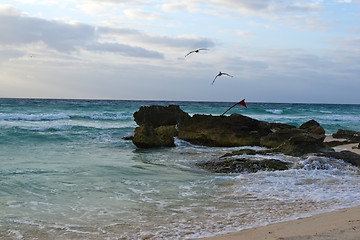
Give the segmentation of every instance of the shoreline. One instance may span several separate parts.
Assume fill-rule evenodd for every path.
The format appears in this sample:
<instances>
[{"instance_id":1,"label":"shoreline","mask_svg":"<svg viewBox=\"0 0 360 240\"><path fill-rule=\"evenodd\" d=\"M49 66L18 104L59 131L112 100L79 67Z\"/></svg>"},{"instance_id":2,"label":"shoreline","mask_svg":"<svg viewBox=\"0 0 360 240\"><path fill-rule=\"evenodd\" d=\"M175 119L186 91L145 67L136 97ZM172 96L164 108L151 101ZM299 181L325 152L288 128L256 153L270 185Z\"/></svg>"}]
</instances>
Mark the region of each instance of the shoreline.
<instances>
[{"instance_id":1,"label":"shoreline","mask_svg":"<svg viewBox=\"0 0 360 240\"><path fill-rule=\"evenodd\" d=\"M212 237L200 238L204 240L253 240L306 240L331 240L335 239L350 240L360 239L360 204L359 206L347 208L319 214L309 217L301 218L294 220L286 221L253 228L234 233L225 234Z\"/></svg>"},{"instance_id":2,"label":"shoreline","mask_svg":"<svg viewBox=\"0 0 360 240\"><path fill-rule=\"evenodd\" d=\"M205 240L287 240L331 240L335 239L350 240L360 239L360 204L359 206L340 209L314 215L313 216L280 222L258 227L242 230L238 232L223 234L212 237L199 238ZM352 144L345 144L334 147L335 152L339 152L345 150L360 154L360 149L354 148L353 147L358 145L358 143ZM327 135L324 142L339 141L344 141L347 139L336 139L331 136L333 135Z\"/></svg>"}]
</instances>

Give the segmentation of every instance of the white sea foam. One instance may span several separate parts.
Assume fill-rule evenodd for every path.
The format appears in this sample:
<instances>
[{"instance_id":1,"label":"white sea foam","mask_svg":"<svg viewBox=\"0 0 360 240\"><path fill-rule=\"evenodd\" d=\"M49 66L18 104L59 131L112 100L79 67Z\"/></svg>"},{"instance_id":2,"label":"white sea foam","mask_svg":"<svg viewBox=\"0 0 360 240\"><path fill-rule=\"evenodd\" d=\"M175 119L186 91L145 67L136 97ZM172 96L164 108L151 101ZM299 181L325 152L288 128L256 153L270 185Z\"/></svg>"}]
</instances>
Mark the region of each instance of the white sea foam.
<instances>
[{"instance_id":1,"label":"white sea foam","mask_svg":"<svg viewBox=\"0 0 360 240\"><path fill-rule=\"evenodd\" d=\"M281 109L266 109L265 111L270 113L278 115L283 114L283 110Z\"/></svg>"}]
</instances>

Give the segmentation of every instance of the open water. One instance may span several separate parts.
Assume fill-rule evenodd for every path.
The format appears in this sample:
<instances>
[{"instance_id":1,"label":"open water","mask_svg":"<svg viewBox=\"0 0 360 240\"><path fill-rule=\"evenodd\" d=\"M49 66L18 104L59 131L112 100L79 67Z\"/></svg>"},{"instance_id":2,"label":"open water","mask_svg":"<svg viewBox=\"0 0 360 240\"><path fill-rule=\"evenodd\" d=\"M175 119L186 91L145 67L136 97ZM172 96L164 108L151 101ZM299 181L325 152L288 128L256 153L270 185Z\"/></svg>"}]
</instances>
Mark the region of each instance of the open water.
<instances>
[{"instance_id":1,"label":"open water","mask_svg":"<svg viewBox=\"0 0 360 240\"><path fill-rule=\"evenodd\" d=\"M269 172L265 171L248 174L218 174L210 173L196 166L197 162L215 158L223 154L241 148L213 148L197 146L176 139L176 147L144 150L136 148L131 141L125 141L121 137L133 135L136 124L133 119L133 114L140 106L157 104L161 105L176 104L190 114L221 114L234 103L124 101L8 99L0 99L0 239L193 239L311 215L318 213L360 204L360 180L359 169L338 160L316 157L296 158L278 154L269 157L296 162L292 170ZM284 104L262 103L248 103L248 110L238 105L227 114L236 112L261 120L291 124L297 126L313 118L324 127L328 135L340 128L360 131L360 105ZM254 156L259 159L265 156Z\"/></svg>"}]
</instances>

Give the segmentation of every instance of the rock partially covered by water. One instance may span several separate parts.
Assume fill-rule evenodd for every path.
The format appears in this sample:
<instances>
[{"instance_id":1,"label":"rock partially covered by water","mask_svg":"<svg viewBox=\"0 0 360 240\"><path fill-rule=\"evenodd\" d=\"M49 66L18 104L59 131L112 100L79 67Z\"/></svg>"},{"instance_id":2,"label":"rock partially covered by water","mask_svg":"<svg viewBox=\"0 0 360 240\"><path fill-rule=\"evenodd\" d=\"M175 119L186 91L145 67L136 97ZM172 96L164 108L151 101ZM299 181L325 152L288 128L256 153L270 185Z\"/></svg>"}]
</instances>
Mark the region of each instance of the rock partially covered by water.
<instances>
[{"instance_id":1,"label":"rock partially covered by water","mask_svg":"<svg viewBox=\"0 0 360 240\"><path fill-rule=\"evenodd\" d=\"M191 117L176 105L169 106L157 106L141 107L140 110L134 113L135 122L141 126L135 129L135 134L133 139L133 143L140 148L165 147L174 147L174 137L177 136L181 139L197 145L208 146L226 147L243 146L263 146L288 155L298 156L309 153L315 153L333 150L323 142L325 135L325 131L316 121L312 120L305 123L298 128L287 124L269 123L238 114L233 114L229 116L195 115Z\"/></svg>"},{"instance_id":2,"label":"rock partially covered by water","mask_svg":"<svg viewBox=\"0 0 360 240\"><path fill-rule=\"evenodd\" d=\"M294 156L301 156L308 153L314 153L321 152L334 151L328 145L324 143L325 135L325 130L315 120L311 120L301 125L298 129L294 127L282 128L273 132L266 136L261 138L261 145L269 148L273 148L275 151Z\"/></svg>"},{"instance_id":3,"label":"rock partially covered by water","mask_svg":"<svg viewBox=\"0 0 360 240\"><path fill-rule=\"evenodd\" d=\"M258 160L246 158L220 158L220 159L203 162L197 164L200 166L212 172L221 173L242 173L240 172L253 173L259 171L267 171L286 170L291 169L292 163L283 161L276 159L266 159Z\"/></svg>"},{"instance_id":4,"label":"rock partially covered by water","mask_svg":"<svg viewBox=\"0 0 360 240\"><path fill-rule=\"evenodd\" d=\"M134 113L134 118L139 127L136 128L134 136L132 140L135 145L140 148L172 147L175 146L174 142L174 138L177 134L176 125L185 119L190 117L188 114L181 110L179 106L177 105L161 106L155 105L153 106L144 106L140 107L139 111Z\"/></svg>"},{"instance_id":5,"label":"rock partially covered by water","mask_svg":"<svg viewBox=\"0 0 360 240\"><path fill-rule=\"evenodd\" d=\"M325 152L334 151L333 149L329 147L326 143L323 142L325 137L325 136L314 134L307 132L303 132L301 133L300 133L290 137L287 141L284 141L281 145L274 149L274 151L280 152L285 154L288 155L297 156L301 156L306 154L311 153Z\"/></svg>"},{"instance_id":6,"label":"rock partially covered by water","mask_svg":"<svg viewBox=\"0 0 360 240\"><path fill-rule=\"evenodd\" d=\"M355 166L360 167L360 155L350 151L344 150L346 151L336 152L327 152L322 154L323 156L330 157L338 159L340 159Z\"/></svg>"},{"instance_id":7,"label":"rock partially covered by water","mask_svg":"<svg viewBox=\"0 0 360 240\"><path fill-rule=\"evenodd\" d=\"M337 133L332 134L333 137L336 138L341 139L345 139L349 140L353 142L360 142L360 132L352 131L353 130L348 130L338 129Z\"/></svg>"},{"instance_id":8,"label":"rock partially covered by water","mask_svg":"<svg viewBox=\"0 0 360 240\"><path fill-rule=\"evenodd\" d=\"M161 126L156 128L152 127L152 126L147 124L143 124L135 129L135 134L132 140L135 145L140 148L145 148L168 147L173 147L175 146L174 142L174 138L177 134L177 132L174 125Z\"/></svg>"}]
</instances>

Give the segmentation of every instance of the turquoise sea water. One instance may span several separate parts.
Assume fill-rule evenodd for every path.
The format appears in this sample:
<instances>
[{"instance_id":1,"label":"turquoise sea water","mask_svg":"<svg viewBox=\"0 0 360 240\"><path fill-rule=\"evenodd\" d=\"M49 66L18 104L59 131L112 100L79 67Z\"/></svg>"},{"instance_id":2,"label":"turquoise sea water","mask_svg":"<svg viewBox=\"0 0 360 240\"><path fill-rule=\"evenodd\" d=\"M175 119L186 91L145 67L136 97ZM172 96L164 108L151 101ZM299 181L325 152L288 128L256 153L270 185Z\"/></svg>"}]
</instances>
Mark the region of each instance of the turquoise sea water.
<instances>
[{"instance_id":1,"label":"turquoise sea water","mask_svg":"<svg viewBox=\"0 0 360 240\"><path fill-rule=\"evenodd\" d=\"M196 162L212 159L238 148L214 148L195 146L176 138L176 148L138 149L129 141L122 140L122 137L132 135L136 126L132 115L140 106L157 104L161 105L176 104L189 114L222 114L232 103L127 101L63 100L0 99L0 239L191 239L218 234L309 215L321 212L360 204L360 177L358 169L338 160L316 157L296 158L279 154L268 157L296 162L294 169L280 172L261 172L250 174L213 174L197 167ZM360 131L360 105L285 104L263 103L248 103L248 110L238 105L227 114L237 112L260 120L298 125L315 118L325 129L327 134L332 134L340 128ZM266 156L254 156L259 159Z\"/></svg>"}]
</instances>

